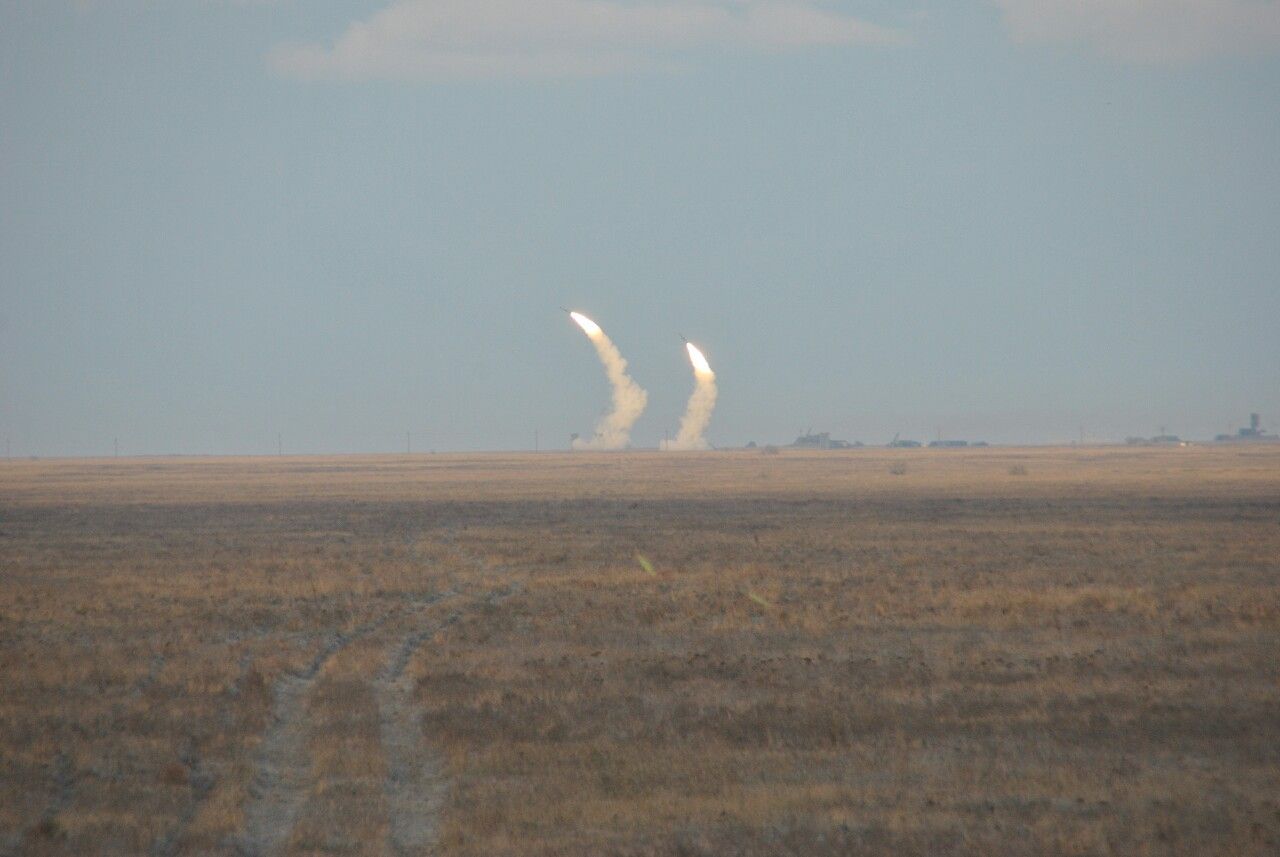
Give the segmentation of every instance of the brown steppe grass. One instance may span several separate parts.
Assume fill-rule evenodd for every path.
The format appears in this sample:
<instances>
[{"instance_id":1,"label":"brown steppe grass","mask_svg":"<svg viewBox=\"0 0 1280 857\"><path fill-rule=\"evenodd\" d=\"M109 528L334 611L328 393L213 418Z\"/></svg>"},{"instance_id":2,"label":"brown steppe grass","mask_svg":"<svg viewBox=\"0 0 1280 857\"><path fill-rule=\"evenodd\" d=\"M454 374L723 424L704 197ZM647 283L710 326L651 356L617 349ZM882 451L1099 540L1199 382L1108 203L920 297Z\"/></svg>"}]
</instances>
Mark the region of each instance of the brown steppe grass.
<instances>
[{"instance_id":1,"label":"brown steppe grass","mask_svg":"<svg viewBox=\"0 0 1280 857\"><path fill-rule=\"evenodd\" d=\"M296 813L280 823L283 852L395 854L398 806L423 814L441 855L1104 855L1266 855L1280 853L1280 447L1243 447L728 452L0 462L0 853L210 854L242 852L271 734L297 730ZM385 707L398 652L416 718L414 738L438 767L439 801L397 794Z\"/></svg>"}]
</instances>

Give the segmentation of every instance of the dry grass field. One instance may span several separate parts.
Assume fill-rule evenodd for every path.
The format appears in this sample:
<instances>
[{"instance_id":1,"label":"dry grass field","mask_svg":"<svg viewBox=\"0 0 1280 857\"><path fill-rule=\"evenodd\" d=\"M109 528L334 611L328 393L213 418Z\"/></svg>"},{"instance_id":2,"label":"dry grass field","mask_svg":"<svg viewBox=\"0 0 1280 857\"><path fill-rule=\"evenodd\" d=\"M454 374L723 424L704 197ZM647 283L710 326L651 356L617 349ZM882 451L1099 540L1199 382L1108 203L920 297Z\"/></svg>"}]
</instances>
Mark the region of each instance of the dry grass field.
<instances>
[{"instance_id":1,"label":"dry grass field","mask_svg":"<svg viewBox=\"0 0 1280 857\"><path fill-rule=\"evenodd\" d=\"M1280 447L1215 448L540 455L0 462L0 854L844 855L1267 855L1280 853Z\"/></svg>"}]
</instances>

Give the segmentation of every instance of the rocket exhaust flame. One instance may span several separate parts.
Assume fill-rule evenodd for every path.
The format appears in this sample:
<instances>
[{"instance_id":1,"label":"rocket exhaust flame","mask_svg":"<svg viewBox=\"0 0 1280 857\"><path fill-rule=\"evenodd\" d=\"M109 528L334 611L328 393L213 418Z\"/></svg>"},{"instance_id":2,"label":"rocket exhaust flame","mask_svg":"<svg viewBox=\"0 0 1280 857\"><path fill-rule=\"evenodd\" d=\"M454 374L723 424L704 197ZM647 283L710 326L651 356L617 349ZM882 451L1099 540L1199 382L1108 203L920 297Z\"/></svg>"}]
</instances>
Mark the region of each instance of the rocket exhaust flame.
<instances>
[{"instance_id":1,"label":"rocket exhaust flame","mask_svg":"<svg viewBox=\"0 0 1280 857\"><path fill-rule=\"evenodd\" d=\"M691 343L686 343L686 347L692 364L697 375L714 375L708 362L705 357L699 349Z\"/></svg>"},{"instance_id":2,"label":"rocket exhaust flame","mask_svg":"<svg viewBox=\"0 0 1280 857\"><path fill-rule=\"evenodd\" d=\"M697 347L686 341L686 349L695 374L695 388L689 400L676 438L663 447L668 450L698 450L710 448L704 435L714 409L718 393L715 381L715 375L705 357Z\"/></svg>"},{"instance_id":3,"label":"rocket exhaust flame","mask_svg":"<svg viewBox=\"0 0 1280 857\"><path fill-rule=\"evenodd\" d=\"M583 330L589 337L596 337L603 333L602 329L593 321L589 318L577 312L570 312L569 315Z\"/></svg>"},{"instance_id":4,"label":"rocket exhaust flame","mask_svg":"<svg viewBox=\"0 0 1280 857\"><path fill-rule=\"evenodd\" d=\"M589 318L577 312L569 312L570 316L588 337L594 346L603 365L612 388L612 408L597 424L594 435L590 440L574 439L573 449L590 450L614 450L626 448L629 443L631 428L642 413L647 403L647 393L627 373L627 362L599 325Z\"/></svg>"}]
</instances>

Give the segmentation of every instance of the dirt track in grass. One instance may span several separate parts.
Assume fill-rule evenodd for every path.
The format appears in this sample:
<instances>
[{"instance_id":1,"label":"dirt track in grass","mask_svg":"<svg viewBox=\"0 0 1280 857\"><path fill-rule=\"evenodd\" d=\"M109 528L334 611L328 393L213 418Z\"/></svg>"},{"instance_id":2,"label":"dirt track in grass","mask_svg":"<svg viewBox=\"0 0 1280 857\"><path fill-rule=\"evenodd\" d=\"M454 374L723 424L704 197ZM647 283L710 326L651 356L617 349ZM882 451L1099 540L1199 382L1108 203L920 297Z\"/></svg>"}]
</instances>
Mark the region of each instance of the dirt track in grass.
<instances>
[{"instance_id":1,"label":"dirt track in grass","mask_svg":"<svg viewBox=\"0 0 1280 857\"><path fill-rule=\"evenodd\" d=\"M1273 854L1280 839L1280 672L1280 448L1208 448L736 453L11 462L0 466L0 851L28 854L436 853L453 855L622 854Z\"/></svg>"}]
</instances>

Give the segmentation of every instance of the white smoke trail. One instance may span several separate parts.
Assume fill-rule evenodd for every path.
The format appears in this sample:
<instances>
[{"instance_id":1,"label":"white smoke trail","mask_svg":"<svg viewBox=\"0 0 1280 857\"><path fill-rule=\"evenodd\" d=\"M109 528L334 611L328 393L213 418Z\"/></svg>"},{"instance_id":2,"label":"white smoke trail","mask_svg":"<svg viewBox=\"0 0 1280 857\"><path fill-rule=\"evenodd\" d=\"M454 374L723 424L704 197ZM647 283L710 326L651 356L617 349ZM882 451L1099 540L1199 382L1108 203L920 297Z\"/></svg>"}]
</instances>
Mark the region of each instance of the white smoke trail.
<instances>
[{"instance_id":1,"label":"white smoke trail","mask_svg":"<svg viewBox=\"0 0 1280 857\"><path fill-rule=\"evenodd\" d=\"M596 322L579 313L571 311L570 316L584 331L596 349L612 388L612 410L599 420L594 435L590 440L574 439L573 449L590 450L614 450L627 448L631 429L647 405L647 393L627 373L627 362Z\"/></svg>"},{"instance_id":2,"label":"white smoke trail","mask_svg":"<svg viewBox=\"0 0 1280 857\"><path fill-rule=\"evenodd\" d=\"M669 450L698 450L710 448L704 436L716 403L717 395L716 377L704 355L692 343L685 343L695 376L695 388L690 398L675 439L663 447Z\"/></svg>"}]
</instances>

